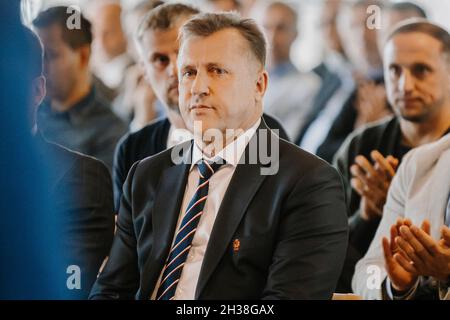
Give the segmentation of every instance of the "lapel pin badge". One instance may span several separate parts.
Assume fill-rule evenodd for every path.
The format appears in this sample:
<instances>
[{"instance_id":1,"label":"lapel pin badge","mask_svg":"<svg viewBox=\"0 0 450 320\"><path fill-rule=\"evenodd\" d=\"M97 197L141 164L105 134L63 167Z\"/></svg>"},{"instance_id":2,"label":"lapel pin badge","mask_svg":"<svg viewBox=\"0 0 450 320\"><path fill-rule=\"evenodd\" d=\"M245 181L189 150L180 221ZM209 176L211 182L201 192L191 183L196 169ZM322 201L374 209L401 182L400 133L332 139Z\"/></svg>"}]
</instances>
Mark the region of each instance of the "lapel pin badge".
<instances>
[{"instance_id":1,"label":"lapel pin badge","mask_svg":"<svg viewBox=\"0 0 450 320\"><path fill-rule=\"evenodd\" d=\"M235 239L233 242L233 251L235 252L239 251L240 247L240 241L239 239Z\"/></svg>"}]
</instances>

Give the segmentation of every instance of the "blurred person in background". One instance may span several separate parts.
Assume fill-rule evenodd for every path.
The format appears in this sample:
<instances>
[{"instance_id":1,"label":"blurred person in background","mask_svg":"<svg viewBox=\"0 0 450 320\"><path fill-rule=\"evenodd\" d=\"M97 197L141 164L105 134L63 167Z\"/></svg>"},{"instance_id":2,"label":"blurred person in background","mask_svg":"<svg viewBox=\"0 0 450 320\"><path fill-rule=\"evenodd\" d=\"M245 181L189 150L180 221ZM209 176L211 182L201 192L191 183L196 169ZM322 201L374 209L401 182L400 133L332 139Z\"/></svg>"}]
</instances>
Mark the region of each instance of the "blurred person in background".
<instances>
[{"instance_id":1,"label":"blurred person in background","mask_svg":"<svg viewBox=\"0 0 450 320\"><path fill-rule=\"evenodd\" d=\"M340 0L325 0L322 5L320 21L321 30L323 34L325 51L323 61L313 71L321 77L322 83L319 91L315 98L313 106L306 118L304 126L300 134L295 140L296 144L302 148L312 153L316 153L318 148L324 141L334 121L341 110L343 105L349 98L355 89L355 85L352 73L352 67L347 58L342 41L342 35L338 28L338 16L342 3Z\"/></svg>"},{"instance_id":2,"label":"blurred person in background","mask_svg":"<svg viewBox=\"0 0 450 320\"><path fill-rule=\"evenodd\" d=\"M298 16L296 10L292 7L284 2L276 1L269 4L265 10L263 15L262 24L268 43L269 50L268 65L269 79L270 83L264 99L264 109L266 113L278 118L287 132L290 139L295 139L299 134L305 122L306 115L312 107L314 98L320 86L320 79L316 74L312 73L300 72L292 62L290 58L291 47L298 35L297 24L298 26Z\"/></svg>"},{"instance_id":3,"label":"blurred person in background","mask_svg":"<svg viewBox=\"0 0 450 320\"><path fill-rule=\"evenodd\" d=\"M119 1L109 0L100 0L88 5L88 16L92 24L93 42L93 53L92 68L95 74L109 87L118 92L123 82L123 78L127 68L134 63L131 56L127 53L127 39L123 29L121 20L122 8Z\"/></svg>"},{"instance_id":4,"label":"blurred person in background","mask_svg":"<svg viewBox=\"0 0 450 320\"><path fill-rule=\"evenodd\" d=\"M384 84L382 62L380 55L378 30L390 27L382 23L382 15L385 3L377 0L359 0L355 3L343 3L339 16L339 27L342 37L345 51L351 63L356 85L356 89L342 106L322 144L317 149L316 154L330 162L345 139L355 129L384 118L392 114L392 108L387 102ZM402 14L404 19L417 16L417 12L408 10Z\"/></svg>"},{"instance_id":5,"label":"blurred person in background","mask_svg":"<svg viewBox=\"0 0 450 320\"><path fill-rule=\"evenodd\" d=\"M137 161L160 152L178 143L191 138L190 133L185 136L176 135L178 129L185 129L184 122L179 114L178 101L178 78L176 74L176 61L178 50L178 44L177 40L178 30L188 19L199 12L196 8L181 4L165 4L157 7L146 14L140 23L136 36L136 45L145 73L145 78L151 86L159 100L164 105L166 117L156 120L137 131L126 135L118 143L115 153L113 173L115 205L117 210L119 208L123 185L131 167Z\"/></svg>"},{"instance_id":6,"label":"blurred person in background","mask_svg":"<svg viewBox=\"0 0 450 320\"><path fill-rule=\"evenodd\" d=\"M129 101L124 100L124 93L126 82L125 78L129 69L135 62L127 50L128 43L126 35L122 26L122 22L121 18L123 14L121 3L117 0L101 0L88 3L86 7L86 14L92 25L93 40L92 45L92 56L90 66L94 74L94 84L98 87L102 87L102 95L107 90L109 91L108 100L110 102L112 110L128 125L132 118L132 108Z\"/></svg>"},{"instance_id":7,"label":"blurred person in background","mask_svg":"<svg viewBox=\"0 0 450 320\"><path fill-rule=\"evenodd\" d=\"M155 119L161 117L165 114L164 109L158 100L152 88L145 79L144 70L137 51L135 39L137 30L140 22L145 15L151 10L164 2L157 0L143 0L133 7L122 12L122 24L127 40L127 49L128 53L136 63L127 68L119 95L113 103L113 109L125 120L129 123L129 131L133 132L137 131Z\"/></svg>"},{"instance_id":8,"label":"blurred person in background","mask_svg":"<svg viewBox=\"0 0 450 320\"><path fill-rule=\"evenodd\" d=\"M112 166L114 149L117 142L126 131L126 126L111 110L110 106L96 91L92 83L89 66L92 36L89 23L80 12L80 28L68 29L66 22L71 13L67 13L67 7L60 6L47 9L39 14L33 22L39 36L44 46L45 53L44 66L44 73L46 80L47 98L38 110L37 119L39 129L45 138L73 150L101 159L111 170Z\"/></svg>"},{"instance_id":9,"label":"blurred person in background","mask_svg":"<svg viewBox=\"0 0 450 320\"><path fill-rule=\"evenodd\" d=\"M316 149L316 154L331 163L334 155L348 135L355 129L358 113L358 87L364 84L378 84L382 82L382 66L377 45L377 29L368 26L367 22L370 16L366 9L373 4L381 9L381 2L377 0L359 0L355 2L349 2L343 1L339 9L338 20L338 26L345 52L351 64L351 69L356 84L356 88L342 104L333 116L334 120L321 144ZM385 105L381 105L380 117L385 117Z\"/></svg>"},{"instance_id":10,"label":"blurred person in background","mask_svg":"<svg viewBox=\"0 0 450 320\"><path fill-rule=\"evenodd\" d=\"M240 13L242 8L241 0L206 0L207 8L208 6L207 11L216 12L236 11Z\"/></svg>"}]
</instances>

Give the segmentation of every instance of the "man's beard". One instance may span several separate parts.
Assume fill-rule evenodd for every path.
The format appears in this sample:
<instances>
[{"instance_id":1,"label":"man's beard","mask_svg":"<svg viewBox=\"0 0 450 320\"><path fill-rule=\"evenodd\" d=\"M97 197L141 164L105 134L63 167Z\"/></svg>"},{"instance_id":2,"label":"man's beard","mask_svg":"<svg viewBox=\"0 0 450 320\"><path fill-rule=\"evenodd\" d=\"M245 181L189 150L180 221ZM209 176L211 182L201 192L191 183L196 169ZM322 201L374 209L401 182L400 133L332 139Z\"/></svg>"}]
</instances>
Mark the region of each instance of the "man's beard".
<instances>
[{"instance_id":1,"label":"man's beard","mask_svg":"<svg viewBox=\"0 0 450 320\"><path fill-rule=\"evenodd\" d=\"M169 91L167 95L167 100L166 98L168 108L172 111L174 111L179 114L180 114L178 98L178 94L175 98L172 94L171 96L171 92Z\"/></svg>"},{"instance_id":2,"label":"man's beard","mask_svg":"<svg viewBox=\"0 0 450 320\"><path fill-rule=\"evenodd\" d=\"M179 105L178 106L178 101L173 101L173 99L169 98L167 104L167 105L169 109L170 110L176 112L178 114L180 114Z\"/></svg>"}]
</instances>

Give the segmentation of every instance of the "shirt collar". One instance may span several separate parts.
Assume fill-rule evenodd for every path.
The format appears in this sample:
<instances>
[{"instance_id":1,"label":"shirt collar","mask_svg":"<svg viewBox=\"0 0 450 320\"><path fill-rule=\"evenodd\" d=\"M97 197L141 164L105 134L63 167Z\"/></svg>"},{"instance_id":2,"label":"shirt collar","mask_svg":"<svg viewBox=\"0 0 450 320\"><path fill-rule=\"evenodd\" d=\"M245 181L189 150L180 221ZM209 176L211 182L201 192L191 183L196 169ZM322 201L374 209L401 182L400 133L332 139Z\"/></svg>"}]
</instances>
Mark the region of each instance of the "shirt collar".
<instances>
[{"instance_id":1,"label":"shirt collar","mask_svg":"<svg viewBox=\"0 0 450 320\"><path fill-rule=\"evenodd\" d=\"M229 144L212 158L210 158L202 152L201 148L196 144L194 139L192 157L192 162L190 170L203 159L208 161L215 162L221 160L219 159L225 160L225 165L231 165L236 168L246 148L248 143L255 133L259 126L261 122L261 118L259 118L252 127L248 129L235 140Z\"/></svg>"},{"instance_id":2,"label":"shirt collar","mask_svg":"<svg viewBox=\"0 0 450 320\"><path fill-rule=\"evenodd\" d=\"M189 130L176 128L172 125L170 125L167 141L167 148L170 148L176 145L193 139L192 133Z\"/></svg>"}]
</instances>

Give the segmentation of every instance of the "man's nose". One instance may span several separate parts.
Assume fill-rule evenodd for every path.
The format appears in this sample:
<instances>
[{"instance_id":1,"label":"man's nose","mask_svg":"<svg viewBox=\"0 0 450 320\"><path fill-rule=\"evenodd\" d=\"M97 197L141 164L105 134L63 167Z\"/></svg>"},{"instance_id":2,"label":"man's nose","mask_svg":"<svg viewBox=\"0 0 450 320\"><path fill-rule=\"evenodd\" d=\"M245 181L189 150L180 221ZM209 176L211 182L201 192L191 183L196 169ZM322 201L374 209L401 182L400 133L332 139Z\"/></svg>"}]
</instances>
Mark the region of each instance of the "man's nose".
<instances>
[{"instance_id":1,"label":"man's nose","mask_svg":"<svg viewBox=\"0 0 450 320\"><path fill-rule=\"evenodd\" d=\"M195 96L201 96L208 95L210 91L209 90L209 85L207 76L200 72L199 71L196 75L191 88L191 94Z\"/></svg>"},{"instance_id":2,"label":"man's nose","mask_svg":"<svg viewBox=\"0 0 450 320\"><path fill-rule=\"evenodd\" d=\"M399 79L399 87L402 92L407 93L411 92L413 90L414 86L414 81L413 77L409 71L407 70L405 70L402 74Z\"/></svg>"}]
</instances>

